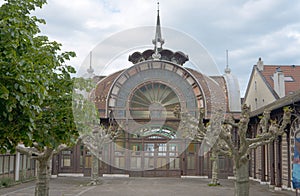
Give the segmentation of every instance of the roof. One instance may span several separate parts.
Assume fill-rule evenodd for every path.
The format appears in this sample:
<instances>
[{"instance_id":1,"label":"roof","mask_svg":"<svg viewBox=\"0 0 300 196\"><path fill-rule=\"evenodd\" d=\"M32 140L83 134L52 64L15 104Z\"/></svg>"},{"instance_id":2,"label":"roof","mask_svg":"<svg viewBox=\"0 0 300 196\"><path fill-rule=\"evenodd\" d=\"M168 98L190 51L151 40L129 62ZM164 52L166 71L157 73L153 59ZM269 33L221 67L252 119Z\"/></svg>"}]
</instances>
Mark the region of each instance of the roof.
<instances>
[{"instance_id":1,"label":"roof","mask_svg":"<svg viewBox=\"0 0 300 196\"><path fill-rule=\"evenodd\" d=\"M265 109L271 110L272 111L283 107L286 106L292 105L300 101L300 90L298 90L293 93L295 94L288 95L273 102L261 108L250 113L250 117L254 117L260 115L264 112Z\"/></svg>"},{"instance_id":2,"label":"roof","mask_svg":"<svg viewBox=\"0 0 300 196\"><path fill-rule=\"evenodd\" d=\"M204 75L201 73L189 68L187 68L187 72L188 70L195 78L199 83L202 89L201 89L204 95L203 96L207 108L207 117L209 117L212 110L212 101L215 103L224 103L224 97L222 96L217 96L219 92L223 95L224 92L226 103L227 101L226 107L227 105L226 112L230 112L228 108L228 94L226 82L223 76L211 76L210 78L214 80L215 81L217 85L215 86L207 83L211 80L206 79ZM100 116L104 117L108 114L106 112L107 101L108 101L107 97L112 86L117 77L125 70L121 70L104 78L100 81L97 84L97 86L95 90L95 96L96 94L95 101L96 106L99 110L100 114ZM220 86L219 87L219 88L215 89L216 86ZM221 92L220 92L220 88L222 89L223 93ZM210 93L214 92L213 95Z\"/></svg>"},{"instance_id":3,"label":"roof","mask_svg":"<svg viewBox=\"0 0 300 196\"><path fill-rule=\"evenodd\" d=\"M264 67L262 71L260 72L270 86L274 89L274 86L273 75L276 71L276 70L279 66L280 68L283 73L285 77L285 94L287 95L292 93L299 89L300 89L300 66L292 65L264 65Z\"/></svg>"}]
</instances>

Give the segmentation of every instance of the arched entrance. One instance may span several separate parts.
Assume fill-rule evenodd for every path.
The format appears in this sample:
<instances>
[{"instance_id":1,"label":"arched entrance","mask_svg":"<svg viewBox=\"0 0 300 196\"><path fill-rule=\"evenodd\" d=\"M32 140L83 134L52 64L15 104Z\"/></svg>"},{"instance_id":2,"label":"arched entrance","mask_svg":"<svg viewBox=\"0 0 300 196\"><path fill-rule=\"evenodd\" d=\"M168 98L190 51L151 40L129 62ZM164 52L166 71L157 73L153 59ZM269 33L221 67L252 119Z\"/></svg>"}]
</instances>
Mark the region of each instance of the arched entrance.
<instances>
[{"instance_id":1,"label":"arched entrance","mask_svg":"<svg viewBox=\"0 0 300 196\"><path fill-rule=\"evenodd\" d=\"M188 141L176 138L175 131L168 127L159 127L153 126L151 127L144 127L139 133L141 134L129 134L123 138L119 137L115 142L108 145L104 151L109 153L107 154L102 154L103 158L100 164L101 168L100 170L101 174L129 174L129 176L142 177L179 177L182 175L204 175L209 166L209 162L203 160L209 157L199 157L198 152L200 145L199 143L191 143ZM202 164L207 163L206 167Z\"/></svg>"}]
</instances>

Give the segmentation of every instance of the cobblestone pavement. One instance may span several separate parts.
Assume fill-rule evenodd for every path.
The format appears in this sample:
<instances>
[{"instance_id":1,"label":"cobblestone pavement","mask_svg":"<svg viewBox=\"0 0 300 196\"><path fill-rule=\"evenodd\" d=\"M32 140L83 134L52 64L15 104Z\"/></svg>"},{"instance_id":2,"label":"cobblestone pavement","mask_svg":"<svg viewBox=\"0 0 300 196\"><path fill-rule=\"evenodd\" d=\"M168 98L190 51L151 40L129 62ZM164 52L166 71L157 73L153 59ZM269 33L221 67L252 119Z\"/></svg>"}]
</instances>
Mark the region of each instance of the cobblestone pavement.
<instances>
[{"instance_id":1,"label":"cobblestone pavement","mask_svg":"<svg viewBox=\"0 0 300 196\"><path fill-rule=\"evenodd\" d=\"M202 196L229 196L233 195L234 189L232 180L221 180L221 186L213 187L207 186L209 179L192 179L170 178L102 178L102 184L94 186L87 186L90 178L80 177L58 177L60 178L51 179L50 184L50 196L129 196L153 196L157 195L170 196ZM295 196L295 192L289 191L275 191L267 185L261 185L256 182L251 182L250 189L250 196ZM0 189L0 195L5 196L30 196L34 195L34 182L28 182L11 187Z\"/></svg>"}]
</instances>

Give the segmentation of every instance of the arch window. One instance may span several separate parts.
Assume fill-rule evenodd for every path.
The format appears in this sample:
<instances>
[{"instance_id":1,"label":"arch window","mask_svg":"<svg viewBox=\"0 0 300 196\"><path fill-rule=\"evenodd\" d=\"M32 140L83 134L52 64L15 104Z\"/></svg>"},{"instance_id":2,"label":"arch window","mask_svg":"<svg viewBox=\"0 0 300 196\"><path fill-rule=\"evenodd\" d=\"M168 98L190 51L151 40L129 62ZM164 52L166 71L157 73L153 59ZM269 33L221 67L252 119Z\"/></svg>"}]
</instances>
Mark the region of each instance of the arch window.
<instances>
[{"instance_id":1,"label":"arch window","mask_svg":"<svg viewBox=\"0 0 300 196\"><path fill-rule=\"evenodd\" d=\"M173 110L176 106L180 105L179 99L175 92L168 86L164 84L157 82L150 82L134 90L131 97L129 104L130 113L133 119L143 118L150 119L173 118L174 118Z\"/></svg>"}]
</instances>

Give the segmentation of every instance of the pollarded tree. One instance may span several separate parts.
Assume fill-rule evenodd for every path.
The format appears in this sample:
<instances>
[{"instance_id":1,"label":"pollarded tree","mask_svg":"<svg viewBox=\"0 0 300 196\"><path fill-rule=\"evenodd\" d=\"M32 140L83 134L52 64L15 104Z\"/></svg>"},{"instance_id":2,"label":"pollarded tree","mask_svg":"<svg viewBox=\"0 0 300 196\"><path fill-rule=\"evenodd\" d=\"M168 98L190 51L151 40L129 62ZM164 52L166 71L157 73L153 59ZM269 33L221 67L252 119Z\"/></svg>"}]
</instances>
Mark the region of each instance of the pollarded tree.
<instances>
[{"instance_id":1,"label":"pollarded tree","mask_svg":"<svg viewBox=\"0 0 300 196\"><path fill-rule=\"evenodd\" d=\"M235 196L249 196L249 155L251 150L263 145L268 144L274 141L278 136L282 135L287 127L291 120L291 114L292 110L288 107L284 108L284 112L281 124L280 124L275 120L270 119L270 111L266 110L259 124L262 131L261 133L257 134L255 138L251 138L247 137L248 126L250 115L249 117L250 111L248 106L244 105L242 111L240 119L238 123L236 123L231 119L226 120L222 126L220 134L220 138L225 142L228 148L227 150L228 154L232 157L234 165L235 185ZM236 131L238 138L239 144L234 146L233 136L234 130Z\"/></svg>"},{"instance_id":2,"label":"pollarded tree","mask_svg":"<svg viewBox=\"0 0 300 196\"><path fill-rule=\"evenodd\" d=\"M101 153L103 149L104 145L111 143L118 135L119 131L120 131L118 126L112 126L106 127L101 124L95 124L94 127L90 133L82 134L80 138L82 142L88 149L91 152L92 156L91 180L90 184L93 185L100 183L99 178L99 160L101 160Z\"/></svg>"},{"instance_id":3,"label":"pollarded tree","mask_svg":"<svg viewBox=\"0 0 300 196\"><path fill-rule=\"evenodd\" d=\"M210 121L205 125L203 121L205 115L203 107L199 113L199 119L196 118L186 113L181 113L181 121L182 121L180 129L183 131L183 137L194 141L201 142L201 148L199 154L203 155L209 151L211 151L212 169L212 178L209 184L211 186L215 186L220 185L218 178L218 170L219 154L227 154L227 151L223 149L226 148L226 144L221 140L219 138L220 129L222 121L222 115L218 113L213 113ZM174 113L176 116L175 112Z\"/></svg>"},{"instance_id":4,"label":"pollarded tree","mask_svg":"<svg viewBox=\"0 0 300 196\"><path fill-rule=\"evenodd\" d=\"M109 126L105 126L99 121L100 117L97 109L95 105L93 93L96 85L92 79L88 78L76 78L74 87L73 102L73 111L75 123L80 136L79 137L80 141L85 145L92 155L91 181L90 184L93 185L97 184L100 182L98 177L99 171L98 163L101 158L100 152L103 150L104 145L112 142L118 135L120 127L114 124L110 124Z\"/></svg>"},{"instance_id":5,"label":"pollarded tree","mask_svg":"<svg viewBox=\"0 0 300 196\"><path fill-rule=\"evenodd\" d=\"M249 155L252 149L254 149L260 146L268 144L272 142L279 136L283 134L291 120L291 114L292 110L289 108L284 108L284 112L281 124L280 124L275 120L270 120L270 111L265 110L259 124L261 130L261 134L257 134L255 138L251 138L247 137L248 126L250 115L249 106L248 108L245 104L242 109L241 116L239 122L235 124L235 121L232 117L224 120L224 114L220 111L216 111L211 120L210 124L206 129L203 125L201 115L200 116L199 125L196 126L197 122L194 118L186 114L182 114L182 121L186 124L184 132L189 134L189 137L194 138L199 141L203 141L207 140L210 145L212 152L216 152L228 155L230 157L232 157L234 165L235 185L235 196L249 196ZM234 139L233 134L236 133L238 138L238 144Z\"/></svg>"}]
</instances>

